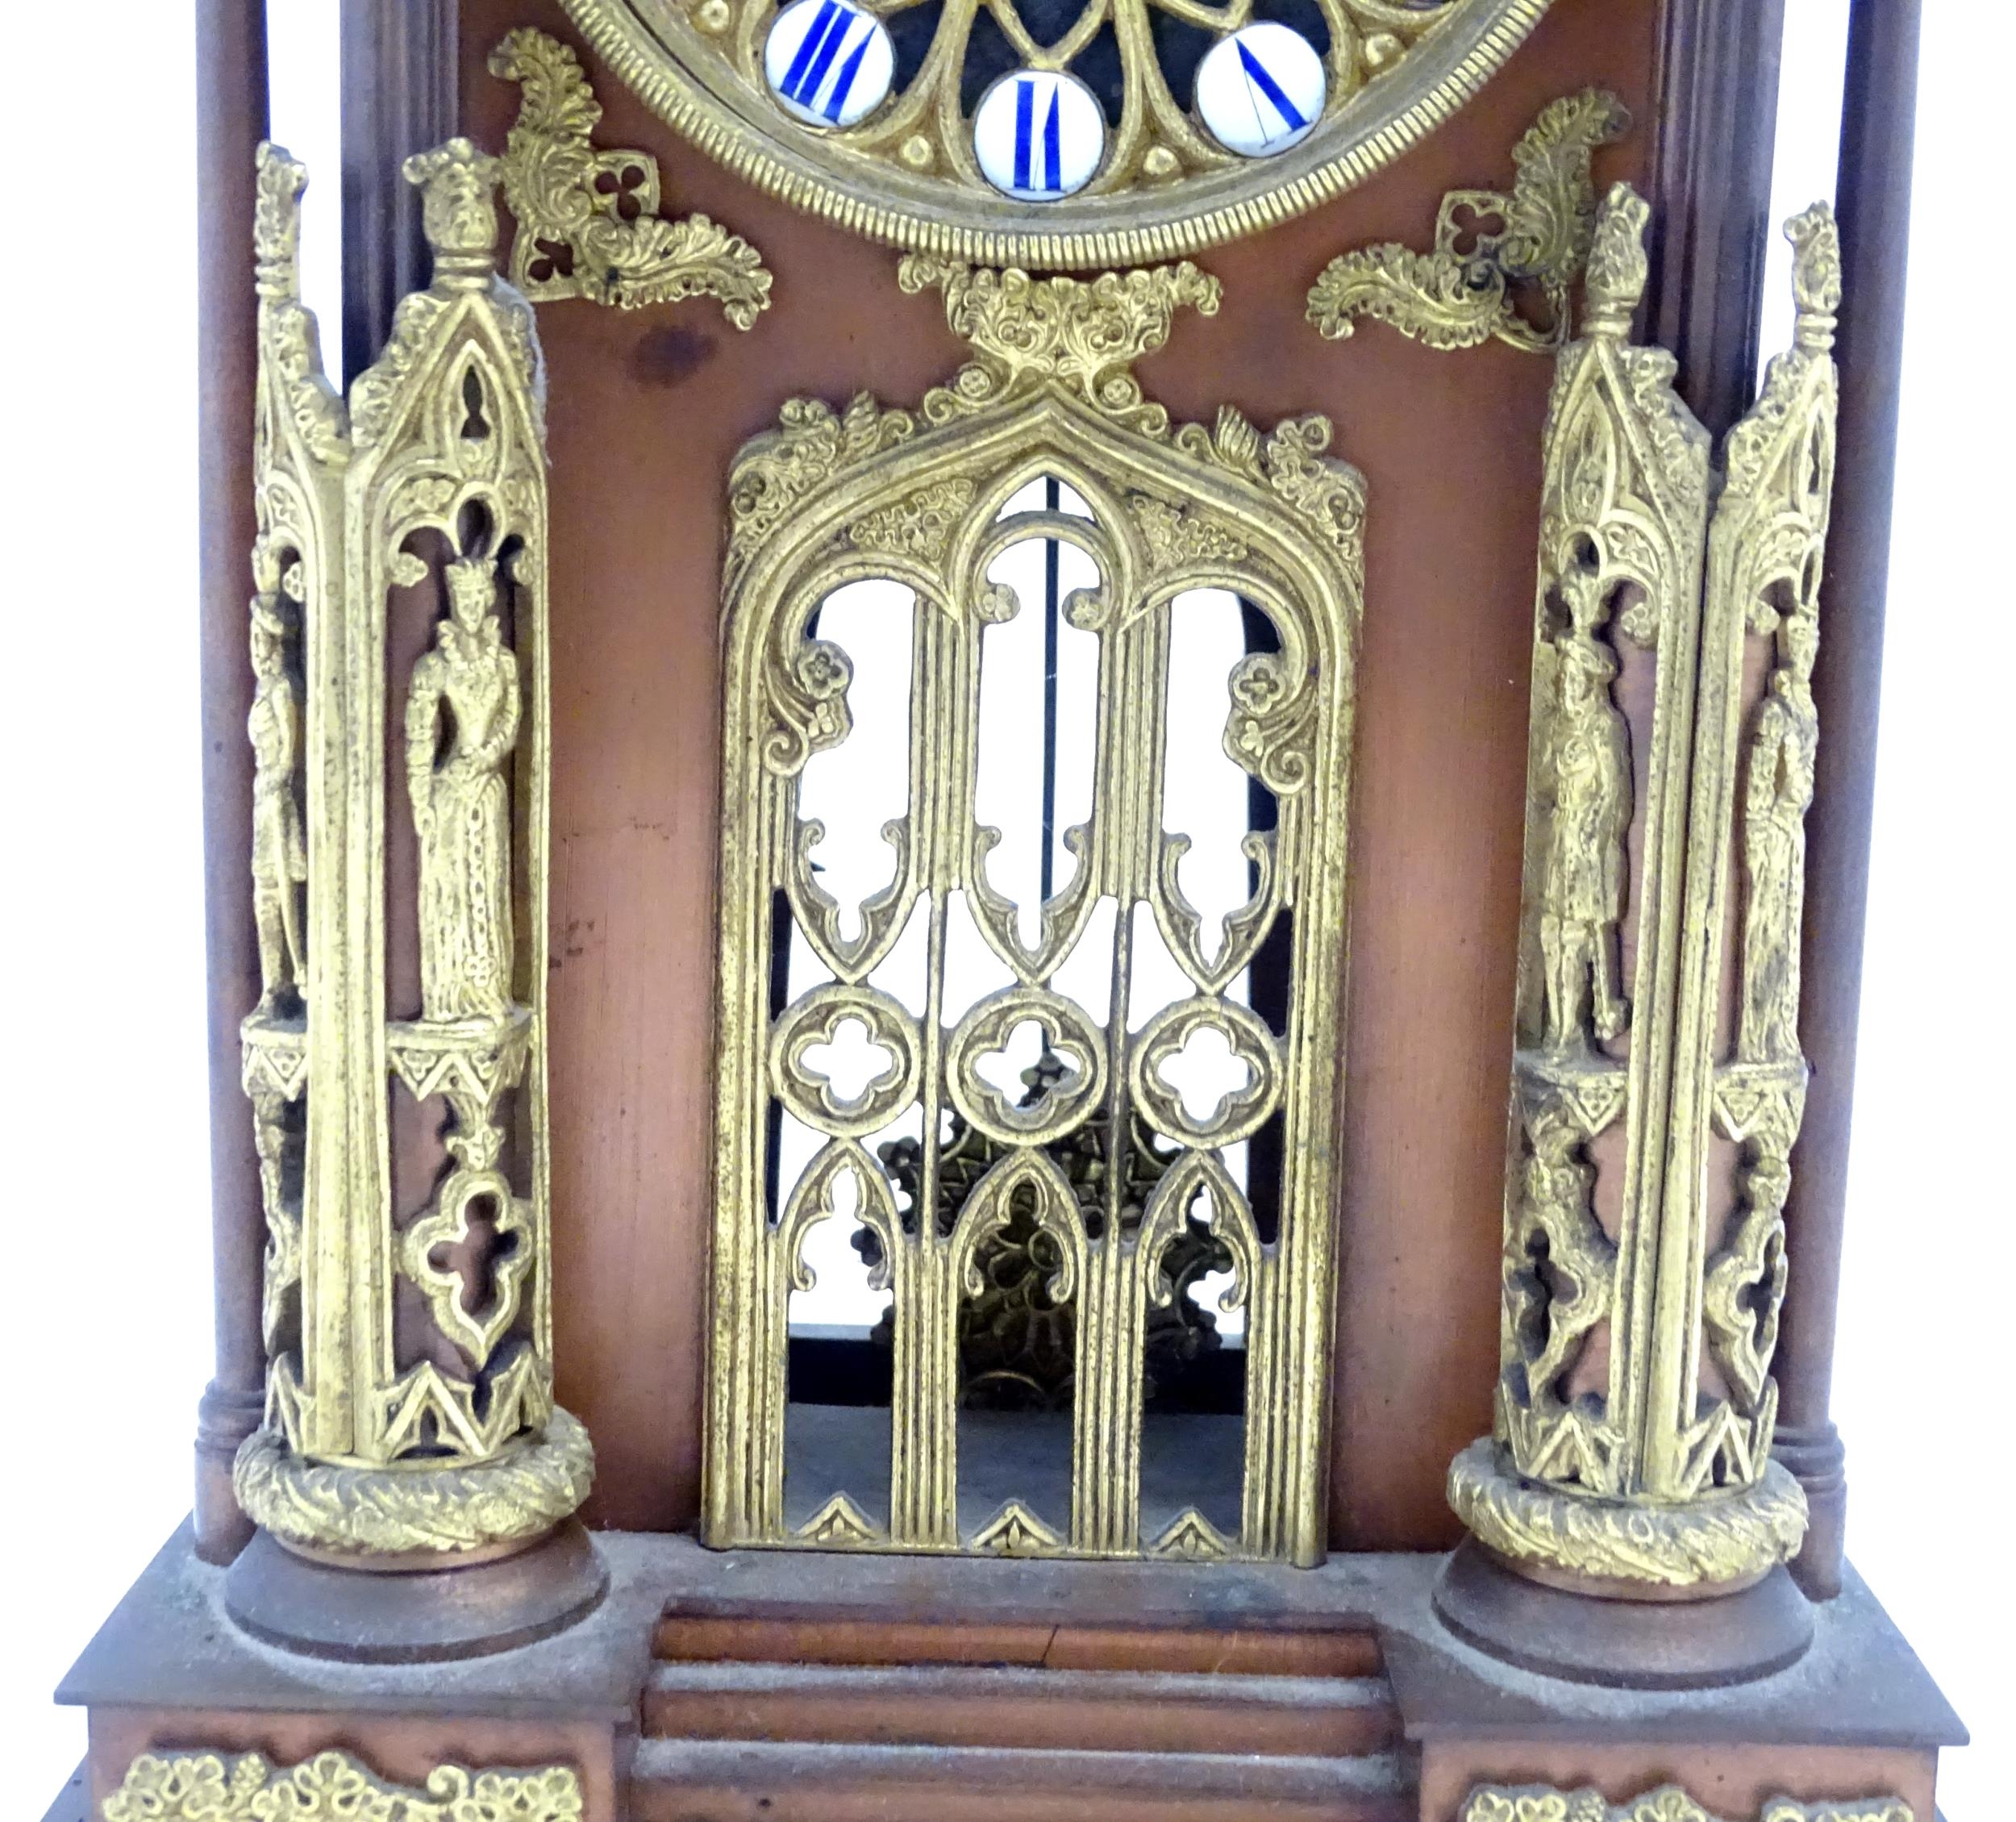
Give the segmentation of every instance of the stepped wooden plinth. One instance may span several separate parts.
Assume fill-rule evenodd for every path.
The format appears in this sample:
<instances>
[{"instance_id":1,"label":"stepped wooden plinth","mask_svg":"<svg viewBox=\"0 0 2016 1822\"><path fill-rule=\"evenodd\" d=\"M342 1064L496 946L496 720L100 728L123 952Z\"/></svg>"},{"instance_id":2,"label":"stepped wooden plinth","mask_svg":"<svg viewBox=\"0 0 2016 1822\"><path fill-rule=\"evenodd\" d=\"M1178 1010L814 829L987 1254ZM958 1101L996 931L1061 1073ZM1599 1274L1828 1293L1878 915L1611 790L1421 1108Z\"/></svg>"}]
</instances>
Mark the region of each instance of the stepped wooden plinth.
<instances>
[{"instance_id":1,"label":"stepped wooden plinth","mask_svg":"<svg viewBox=\"0 0 2016 1822\"><path fill-rule=\"evenodd\" d=\"M1620 1799L1669 1780L1684 1784L1722 1816L1755 1816L1767 1796L1900 1795L1929 1822L1935 1753L1964 1732L1881 1607L1851 1573L1843 1596L1815 1609L1814 1645L1795 1667L1739 1687L1670 1692L1613 1691L1519 1672L1460 1643L1433 1611L1441 1555L1339 1555L1319 1569L707 1551L683 1536L598 1533L610 1591L596 1612L564 1633L477 1659L423 1666L344 1665L284 1653L239 1631L223 1611L221 1572L196 1560L186 1528L163 1549L80 1659L59 1694L91 1711L90 1787L101 1802L143 1752L256 1752L284 1766L335 1746L389 1780L418 1785L435 1766L573 1767L593 1822L1450 1822L1476 1783L1596 1784ZM1652 1653L1659 1614L1644 1615Z\"/></svg>"}]
</instances>

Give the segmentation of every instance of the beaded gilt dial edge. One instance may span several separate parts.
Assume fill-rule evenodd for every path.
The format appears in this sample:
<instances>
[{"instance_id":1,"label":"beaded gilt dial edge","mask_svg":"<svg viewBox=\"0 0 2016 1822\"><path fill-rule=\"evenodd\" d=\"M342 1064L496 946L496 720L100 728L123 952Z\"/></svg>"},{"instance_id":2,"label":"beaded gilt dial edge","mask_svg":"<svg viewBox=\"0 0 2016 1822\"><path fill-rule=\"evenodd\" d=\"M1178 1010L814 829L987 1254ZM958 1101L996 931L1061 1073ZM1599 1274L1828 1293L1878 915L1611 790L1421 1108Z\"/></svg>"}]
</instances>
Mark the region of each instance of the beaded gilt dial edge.
<instances>
[{"instance_id":1,"label":"beaded gilt dial edge","mask_svg":"<svg viewBox=\"0 0 2016 1822\"><path fill-rule=\"evenodd\" d=\"M769 90L764 73L764 40L777 0L562 0L567 12L599 56L653 110L706 152L773 194L870 238L971 263L1054 269L1139 264L1195 252L1285 220L1362 181L1461 108L1532 29L1552 0L1300 0L1299 13L1322 21L1327 91L1322 116L1301 140L1272 156L1246 158L1223 149L1173 90L1157 44L1218 37L1282 10L1278 0L1089 0L1048 48L1038 44L1026 19L1044 0L864 0L864 8L893 25L935 13L922 57L899 57L891 95L856 126L820 131L792 118ZM1018 201L990 187L975 161L970 63L982 41L1006 40L1013 68L1052 70L1102 54L1117 75L1119 119L1109 122L1101 167L1082 192L1048 202Z\"/></svg>"}]
</instances>

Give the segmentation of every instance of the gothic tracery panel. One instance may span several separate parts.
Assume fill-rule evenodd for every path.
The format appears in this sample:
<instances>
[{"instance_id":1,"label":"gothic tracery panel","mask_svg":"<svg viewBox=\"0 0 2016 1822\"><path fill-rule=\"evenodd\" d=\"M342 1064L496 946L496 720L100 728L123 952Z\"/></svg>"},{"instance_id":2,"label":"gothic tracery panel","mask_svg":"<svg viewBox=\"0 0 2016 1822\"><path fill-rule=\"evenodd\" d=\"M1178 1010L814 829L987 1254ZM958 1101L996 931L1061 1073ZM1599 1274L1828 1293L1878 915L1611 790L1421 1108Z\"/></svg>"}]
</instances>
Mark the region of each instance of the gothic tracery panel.
<instances>
[{"instance_id":1,"label":"gothic tracery panel","mask_svg":"<svg viewBox=\"0 0 2016 1822\"><path fill-rule=\"evenodd\" d=\"M1349 746L1363 496L1356 475L1325 457L1328 423L1305 418L1264 434L1229 411L1212 427L1173 427L1127 371L1182 303L1214 309L1217 286L1188 266L1075 282L912 261L905 286L938 286L976 358L916 412L798 401L735 465L727 578L719 1147L706 1510L714 1541L1122 1556L1160 1553L1316 1560L1321 1553ZM983 819L977 782L991 640L1028 611L1005 557L1033 542L1068 551L1079 577L1061 610L1089 657L1089 815L1048 835L1043 886L1018 874L1003 829ZM854 664L821 616L842 592L872 581L908 630L906 784L867 897L843 905L823 880L825 828L800 803L814 761L852 738ZM848 1486L803 1466L788 1304L807 1285L806 1236L842 1210L887 1307L888 1425L854 1424ZM1264 626L1227 676L1216 739L1272 813L1236 844L1245 897L1203 916L1182 884L1193 839L1164 790L1171 745L1210 737L1170 715L1171 644L1182 604L1208 594ZM1221 1315L1239 1314L1244 1417L1219 1474L1229 1503L1143 1446L1152 1335L1188 1324L1205 1281ZM1286 944L1289 992L1270 1019L1245 978L1274 936ZM1261 1215L1246 1153L1277 1121L1279 1175ZM785 1122L810 1154L793 1182L777 1166ZM904 977L906 945L922 941L921 969Z\"/></svg>"}]
</instances>

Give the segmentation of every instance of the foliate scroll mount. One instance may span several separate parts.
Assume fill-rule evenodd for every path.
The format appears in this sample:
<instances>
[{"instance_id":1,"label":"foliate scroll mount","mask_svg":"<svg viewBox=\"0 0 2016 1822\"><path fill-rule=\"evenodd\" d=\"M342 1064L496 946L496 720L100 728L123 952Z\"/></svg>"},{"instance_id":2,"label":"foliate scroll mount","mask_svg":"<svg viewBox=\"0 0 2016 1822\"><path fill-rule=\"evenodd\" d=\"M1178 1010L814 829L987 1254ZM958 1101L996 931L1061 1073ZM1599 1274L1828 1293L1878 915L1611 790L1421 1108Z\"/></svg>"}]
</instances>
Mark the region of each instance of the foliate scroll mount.
<instances>
[{"instance_id":1,"label":"foliate scroll mount","mask_svg":"<svg viewBox=\"0 0 2016 1822\"><path fill-rule=\"evenodd\" d=\"M514 1822L581 1822L585 1799L578 1773L565 1766L509 1770L436 1766L419 1789L393 1783L344 1752L326 1751L289 1768L275 1767L258 1753L233 1756L198 1751L144 1754L131 1762L119 1787L103 1803L105 1822L272 1822L277 1818L347 1817L359 1822L488 1822L508 1816Z\"/></svg>"},{"instance_id":2,"label":"foliate scroll mount","mask_svg":"<svg viewBox=\"0 0 2016 1822\"><path fill-rule=\"evenodd\" d=\"M1220 282L1187 261L1154 269L1104 273L1089 280L974 268L927 255L909 255L898 265L898 286L908 294L935 288L943 294L948 323L973 348L975 358L948 386L926 395L923 415L933 423L973 411L985 403L1010 401L1052 381L1066 387L1100 411L1158 436L1169 422L1165 408L1147 403L1131 369L1136 361L1165 344L1177 310L1189 306L1206 317L1217 314L1223 295Z\"/></svg>"},{"instance_id":3,"label":"foliate scroll mount","mask_svg":"<svg viewBox=\"0 0 2016 1822\"><path fill-rule=\"evenodd\" d=\"M700 295L716 298L732 327L749 331L769 302L773 279L755 247L702 214L664 218L658 161L641 150L598 148L591 140L602 110L573 49L534 27L520 27L498 42L488 60L492 74L520 85L520 108L501 164L506 199L519 225L509 261L511 281L535 302L579 298L628 310Z\"/></svg>"},{"instance_id":4,"label":"foliate scroll mount","mask_svg":"<svg viewBox=\"0 0 2016 1822\"><path fill-rule=\"evenodd\" d=\"M1327 340L1348 339L1361 315L1381 320L1439 350L1470 348L1495 337L1523 350L1545 351L1561 347L1572 334L1572 292L1589 252L1597 205L1590 168L1595 150L1622 137L1631 124L1629 112L1610 92L1593 87L1550 104L1514 148L1515 180L1510 193L1469 189L1447 193L1438 213L1432 248L1423 253L1393 242L1349 252L1331 261L1308 295L1307 319ZM1528 297L1537 308L1531 317L1521 306Z\"/></svg>"},{"instance_id":5,"label":"foliate scroll mount","mask_svg":"<svg viewBox=\"0 0 2016 1822\"><path fill-rule=\"evenodd\" d=\"M1707 1809L1677 1786L1666 1785L1618 1804L1611 1804L1598 1790L1586 1788L1568 1791L1538 1785L1513 1787L1481 1785L1472 1791L1459 1815L1459 1822L1719 1822ZM1759 1813L1758 1822L1914 1822L1911 1806L1899 1798L1879 1796L1864 1799L1828 1799L1808 1802L1781 1796L1767 1800Z\"/></svg>"}]
</instances>

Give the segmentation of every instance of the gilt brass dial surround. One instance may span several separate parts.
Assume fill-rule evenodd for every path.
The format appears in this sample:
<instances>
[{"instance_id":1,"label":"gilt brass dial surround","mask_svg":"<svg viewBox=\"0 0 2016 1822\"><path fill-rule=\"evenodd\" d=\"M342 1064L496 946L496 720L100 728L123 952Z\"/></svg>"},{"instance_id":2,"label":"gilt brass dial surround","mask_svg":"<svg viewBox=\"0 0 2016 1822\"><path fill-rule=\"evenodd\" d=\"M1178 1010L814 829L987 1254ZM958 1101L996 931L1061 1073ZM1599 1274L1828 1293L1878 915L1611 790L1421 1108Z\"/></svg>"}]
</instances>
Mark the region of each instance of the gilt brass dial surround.
<instances>
[{"instance_id":1,"label":"gilt brass dial surround","mask_svg":"<svg viewBox=\"0 0 2016 1822\"><path fill-rule=\"evenodd\" d=\"M1303 10L1327 31L1327 102L1315 129L1274 157L1242 158L1215 143L1189 104L1184 36L1202 43L1264 15L1248 0L1087 0L1074 22L1045 46L1031 28L1031 0L865 0L892 27L911 20L917 43L889 98L856 126L823 131L791 116L769 91L763 72L764 33L777 10L773 0L563 0L567 11L596 52L655 110L705 151L768 191L869 237L968 262L1046 269L1134 265L1189 253L1289 219L1360 182L1459 109L1524 39L1551 0L1310 0ZM1011 66L1037 70L1102 65L1117 106L1098 173L1081 193L1050 202L1017 201L993 189L980 173L972 142L973 88L1006 44Z\"/></svg>"}]
</instances>

